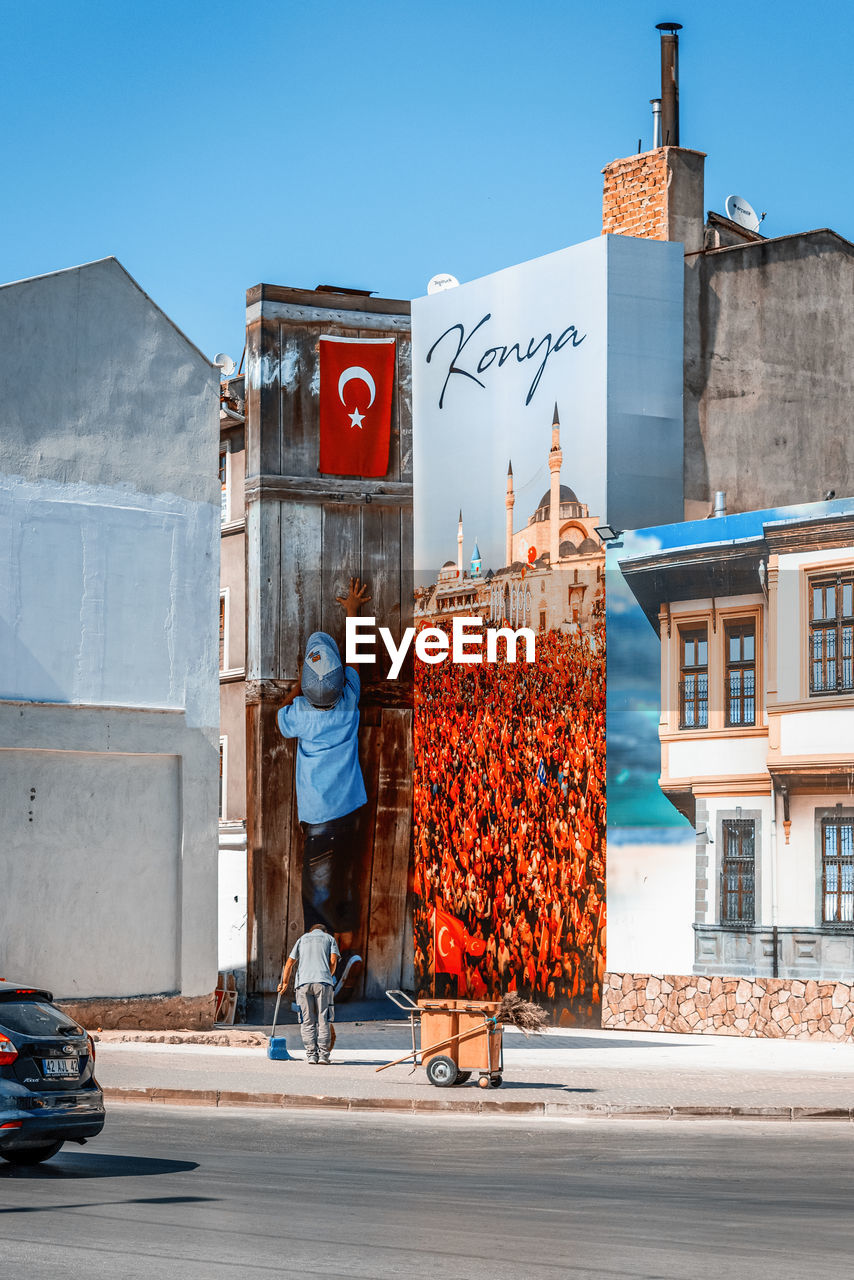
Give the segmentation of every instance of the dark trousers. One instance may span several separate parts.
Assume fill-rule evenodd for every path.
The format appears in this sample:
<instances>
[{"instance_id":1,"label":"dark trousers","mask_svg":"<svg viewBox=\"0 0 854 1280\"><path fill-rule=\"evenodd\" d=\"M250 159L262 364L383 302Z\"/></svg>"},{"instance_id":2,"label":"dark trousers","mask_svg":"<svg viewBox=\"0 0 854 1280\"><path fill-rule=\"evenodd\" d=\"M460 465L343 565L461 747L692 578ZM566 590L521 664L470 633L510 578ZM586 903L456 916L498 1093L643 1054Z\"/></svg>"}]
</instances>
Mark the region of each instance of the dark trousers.
<instances>
[{"instance_id":1,"label":"dark trousers","mask_svg":"<svg viewBox=\"0 0 854 1280\"><path fill-rule=\"evenodd\" d=\"M302 890L305 930L310 930L315 924L322 924L333 934L354 931L358 928L361 916L359 889L356 873L356 844L355 835L359 810L322 824L301 824L304 836Z\"/></svg>"}]
</instances>

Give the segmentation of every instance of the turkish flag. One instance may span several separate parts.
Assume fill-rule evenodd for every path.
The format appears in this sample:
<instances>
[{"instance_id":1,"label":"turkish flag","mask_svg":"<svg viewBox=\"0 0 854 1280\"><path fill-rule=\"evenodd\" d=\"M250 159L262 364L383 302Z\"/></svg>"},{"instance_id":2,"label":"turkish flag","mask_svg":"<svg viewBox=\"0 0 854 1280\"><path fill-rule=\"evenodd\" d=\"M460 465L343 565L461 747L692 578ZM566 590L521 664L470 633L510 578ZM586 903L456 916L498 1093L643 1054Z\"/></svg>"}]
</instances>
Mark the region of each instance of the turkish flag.
<instances>
[{"instance_id":1,"label":"turkish flag","mask_svg":"<svg viewBox=\"0 0 854 1280\"><path fill-rule=\"evenodd\" d=\"M362 477L384 477L388 471L392 397L395 368L395 338L346 339L329 336L320 336L320 380L319 403L320 431L319 472L329 474Z\"/></svg>"},{"instance_id":2,"label":"turkish flag","mask_svg":"<svg viewBox=\"0 0 854 1280\"><path fill-rule=\"evenodd\" d=\"M435 972L453 974L461 977L463 970L463 956L465 945L466 932L464 924L436 904L435 939Z\"/></svg>"},{"instance_id":3,"label":"turkish flag","mask_svg":"<svg viewBox=\"0 0 854 1280\"><path fill-rule=\"evenodd\" d=\"M486 941L482 938L478 938L465 931L465 950L468 955L476 958L480 957L485 953L486 947Z\"/></svg>"}]
</instances>

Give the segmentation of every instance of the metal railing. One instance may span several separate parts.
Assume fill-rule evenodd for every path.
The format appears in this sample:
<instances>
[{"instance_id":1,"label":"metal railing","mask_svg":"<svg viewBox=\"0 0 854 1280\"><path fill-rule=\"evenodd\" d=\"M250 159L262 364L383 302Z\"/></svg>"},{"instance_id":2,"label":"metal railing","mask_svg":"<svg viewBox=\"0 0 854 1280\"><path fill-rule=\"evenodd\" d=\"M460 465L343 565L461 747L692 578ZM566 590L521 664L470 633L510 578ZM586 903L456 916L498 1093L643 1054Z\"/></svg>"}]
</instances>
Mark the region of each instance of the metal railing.
<instances>
[{"instance_id":1,"label":"metal railing","mask_svg":"<svg viewBox=\"0 0 854 1280\"><path fill-rule=\"evenodd\" d=\"M688 676L679 683L679 701L680 729L695 729L708 727L708 674L693 676Z\"/></svg>"}]
</instances>

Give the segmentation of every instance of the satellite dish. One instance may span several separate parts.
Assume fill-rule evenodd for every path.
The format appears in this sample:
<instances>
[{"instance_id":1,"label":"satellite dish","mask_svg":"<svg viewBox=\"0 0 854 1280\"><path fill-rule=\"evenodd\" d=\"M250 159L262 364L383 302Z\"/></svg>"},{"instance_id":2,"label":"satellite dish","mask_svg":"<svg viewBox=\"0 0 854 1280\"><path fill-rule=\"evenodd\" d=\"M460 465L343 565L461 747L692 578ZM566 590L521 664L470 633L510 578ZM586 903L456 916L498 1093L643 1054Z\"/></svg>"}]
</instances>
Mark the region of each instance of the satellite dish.
<instances>
[{"instance_id":1,"label":"satellite dish","mask_svg":"<svg viewBox=\"0 0 854 1280\"><path fill-rule=\"evenodd\" d=\"M752 232L758 232L761 220L752 207L745 199L736 195L729 195L726 200L725 207L727 217L740 226Z\"/></svg>"},{"instance_id":2,"label":"satellite dish","mask_svg":"<svg viewBox=\"0 0 854 1280\"><path fill-rule=\"evenodd\" d=\"M214 358L213 364L219 368L223 377L228 378L233 374L236 366L234 360L225 353L217 353Z\"/></svg>"},{"instance_id":3,"label":"satellite dish","mask_svg":"<svg viewBox=\"0 0 854 1280\"><path fill-rule=\"evenodd\" d=\"M452 275L446 273L435 275L428 283L427 289L428 295L454 288L459 286L459 281Z\"/></svg>"}]
</instances>

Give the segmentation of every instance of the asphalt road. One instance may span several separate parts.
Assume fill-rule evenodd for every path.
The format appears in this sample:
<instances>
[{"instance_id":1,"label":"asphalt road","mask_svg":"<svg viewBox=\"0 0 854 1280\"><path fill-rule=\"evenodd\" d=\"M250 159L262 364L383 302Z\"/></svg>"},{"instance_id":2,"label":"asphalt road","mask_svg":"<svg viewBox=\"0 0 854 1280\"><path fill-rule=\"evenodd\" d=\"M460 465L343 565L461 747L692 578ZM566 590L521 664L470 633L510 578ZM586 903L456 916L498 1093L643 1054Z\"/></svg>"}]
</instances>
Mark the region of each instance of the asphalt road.
<instances>
[{"instance_id":1,"label":"asphalt road","mask_svg":"<svg viewBox=\"0 0 854 1280\"><path fill-rule=\"evenodd\" d=\"M572 1122L471 1121L458 1116L433 1119L147 1107L113 1106L105 1133L85 1148L70 1147L36 1171L0 1166L0 1256L3 1274L38 1280L64 1276L196 1280L262 1276L429 1280L528 1280L532 1278L690 1280L745 1274L752 1280L839 1277L849 1274L854 1248L854 1127L836 1123Z\"/></svg>"}]
</instances>

